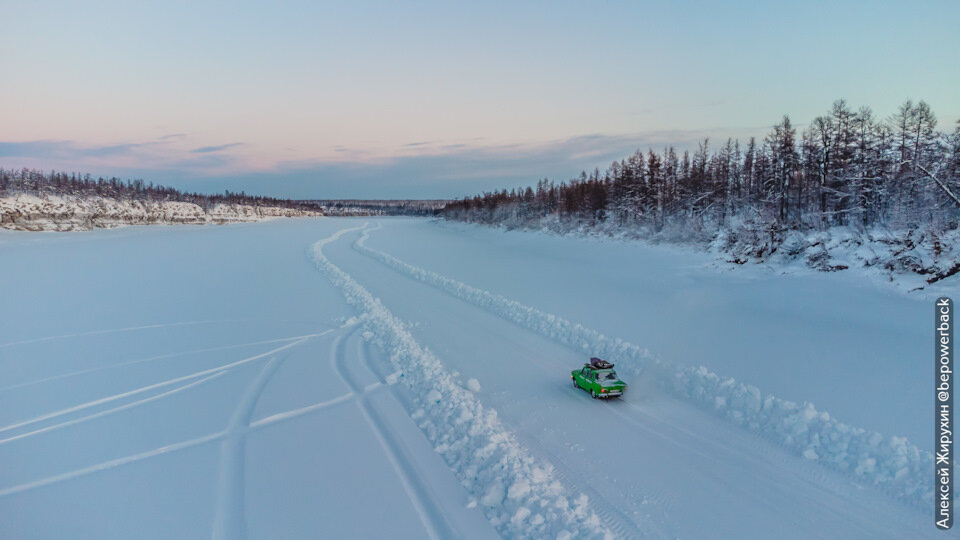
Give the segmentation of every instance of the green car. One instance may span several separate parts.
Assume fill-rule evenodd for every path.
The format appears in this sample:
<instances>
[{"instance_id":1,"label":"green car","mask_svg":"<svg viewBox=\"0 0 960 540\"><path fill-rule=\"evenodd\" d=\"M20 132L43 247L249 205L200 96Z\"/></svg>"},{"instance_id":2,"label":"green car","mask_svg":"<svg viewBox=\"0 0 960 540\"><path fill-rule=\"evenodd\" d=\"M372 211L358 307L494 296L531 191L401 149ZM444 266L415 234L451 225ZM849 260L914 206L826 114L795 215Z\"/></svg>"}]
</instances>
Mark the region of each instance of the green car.
<instances>
[{"instance_id":1,"label":"green car","mask_svg":"<svg viewBox=\"0 0 960 540\"><path fill-rule=\"evenodd\" d=\"M627 386L617 375L613 368L614 364L595 358L591 358L591 362L584 364L583 368L572 371L571 378L575 387L589 391L593 399L602 398L620 397L625 391Z\"/></svg>"}]
</instances>

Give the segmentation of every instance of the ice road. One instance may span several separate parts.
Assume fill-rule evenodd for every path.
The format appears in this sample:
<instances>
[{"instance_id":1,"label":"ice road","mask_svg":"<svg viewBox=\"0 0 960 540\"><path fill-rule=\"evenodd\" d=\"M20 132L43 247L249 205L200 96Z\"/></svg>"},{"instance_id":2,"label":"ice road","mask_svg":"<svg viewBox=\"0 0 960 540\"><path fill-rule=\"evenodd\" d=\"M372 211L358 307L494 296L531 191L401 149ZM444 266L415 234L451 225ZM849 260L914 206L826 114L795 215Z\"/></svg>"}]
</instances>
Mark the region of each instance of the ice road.
<instances>
[{"instance_id":1,"label":"ice road","mask_svg":"<svg viewBox=\"0 0 960 540\"><path fill-rule=\"evenodd\" d=\"M844 276L719 272L695 252L631 243L575 239L397 218L320 218L213 227L137 227L82 233L0 233L0 486L0 538L184 537L539 538L932 538L928 382L933 379L925 341L926 302ZM624 399L597 402L570 384L569 373L592 354L609 356L630 385ZM860 386L844 391L849 376L861 372Z\"/></svg>"}]
</instances>

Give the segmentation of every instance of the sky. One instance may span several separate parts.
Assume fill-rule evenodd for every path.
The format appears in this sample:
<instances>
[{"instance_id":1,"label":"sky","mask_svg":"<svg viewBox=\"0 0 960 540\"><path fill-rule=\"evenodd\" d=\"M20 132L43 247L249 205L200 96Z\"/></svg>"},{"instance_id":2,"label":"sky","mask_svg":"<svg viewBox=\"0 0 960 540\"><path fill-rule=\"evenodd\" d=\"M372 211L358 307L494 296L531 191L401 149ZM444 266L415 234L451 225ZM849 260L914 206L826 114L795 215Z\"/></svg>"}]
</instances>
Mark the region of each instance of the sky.
<instances>
[{"instance_id":1,"label":"sky","mask_svg":"<svg viewBox=\"0 0 960 540\"><path fill-rule=\"evenodd\" d=\"M951 130L960 116L960 1L764 2L759 1L455 2L70 1L0 0L0 167L31 167L142 179L195 191L235 191L293 198L450 198L496 188L529 185L544 177L560 181L624 157L638 149L691 148L705 136L714 141L763 135L786 113L801 128L840 98L887 118L906 99L927 101L938 116L940 130Z\"/></svg>"}]
</instances>

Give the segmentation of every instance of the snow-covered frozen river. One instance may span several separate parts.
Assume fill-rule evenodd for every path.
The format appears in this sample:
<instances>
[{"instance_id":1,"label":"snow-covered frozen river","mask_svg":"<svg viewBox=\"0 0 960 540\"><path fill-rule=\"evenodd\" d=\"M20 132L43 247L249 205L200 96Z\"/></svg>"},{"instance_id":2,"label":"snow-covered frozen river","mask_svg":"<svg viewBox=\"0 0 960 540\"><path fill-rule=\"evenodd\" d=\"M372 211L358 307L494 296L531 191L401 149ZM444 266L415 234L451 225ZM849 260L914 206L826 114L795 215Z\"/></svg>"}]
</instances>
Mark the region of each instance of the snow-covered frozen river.
<instances>
[{"instance_id":1,"label":"snow-covered frozen river","mask_svg":"<svg viewBox=\"0 0 960 540\"><path fill-rule=\"evenodd\" d=\"M0 495L0 537L395 537L591 536L689 538L933 537L936 533L925 503L932 422L929 299L908 296L846 274L781 276L757 269L717 270L699 253L640 244L565 238L411 219L320 218L213 227L143 227L81 233L0 233ZM623 400L597 403L570 385L569 374L592 352L612 355L631 386Z\"/></svg>"}]
</instances>

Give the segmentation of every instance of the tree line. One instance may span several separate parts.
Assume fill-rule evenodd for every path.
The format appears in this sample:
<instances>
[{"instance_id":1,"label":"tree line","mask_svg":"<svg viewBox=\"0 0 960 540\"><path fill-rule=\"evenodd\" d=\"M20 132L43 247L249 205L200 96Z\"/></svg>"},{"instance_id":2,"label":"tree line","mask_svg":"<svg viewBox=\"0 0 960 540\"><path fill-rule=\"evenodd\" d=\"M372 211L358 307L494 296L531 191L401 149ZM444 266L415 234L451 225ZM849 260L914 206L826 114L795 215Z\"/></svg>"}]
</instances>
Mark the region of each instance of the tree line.
<instances>
[{"instance_id":1,"label":"tree line","mask_svg":"<svg viewBox=\"0 0 960 540\"><path fill-rule=\"evenodd\" d=\"M141 179L123 180L116 178L93 177L89 174L85 174L38 170L25 168L19 169L0 169L0 196L5 196L23 193L41 196L46 195L68 195L82 197L105 197L122 200L150 201L154 202L171 201L192 203L201 207L206 211L219 204L237 204L288 208L302 210L319 210L321 205L308 201L301 201L249 195L242 191L238 193L227 190L222 194L204 194L180 191L174 188L145 182Z\"/></svg>"},{"instance_id":2,"label":"tree line","mask_svg":"<svg viewBox=\"0 0 960 540\"><path fill-rule=\"evenodd\" d=\"M432 216L452 201L448 199L325 199L311 201L322 206L328 215L377 215L400 216Z\"/></svg>"},{"instance_id":3,"label":"tree line","mask_svg":"<svg viewBox=\"0 0 960 540\"><path fill-rule=\"evenodd\" d=\"M752 137L744 144L733 138L715 146L707 139L700 141L696 150L679 153L672 145L660 152L640 151L609 166L606 171L582 172L578 178L558 184L544 178L534 187L488 192L447 204L441 215L454 220L536 227L548 218L579 225L643 226L658 232L668 226L692 232L708 232L737 224L767 230L774 241L783 231L849 226L864 230L873 226L957 228L960 187L960 121L951 133L938 131L936 117L926 102L905 101L891 117L879 120L868 106L854 111L845 100L836 100L829 113L816 118L799 132L787 115L761 140Z\"/></svg>"}]
</instances>

